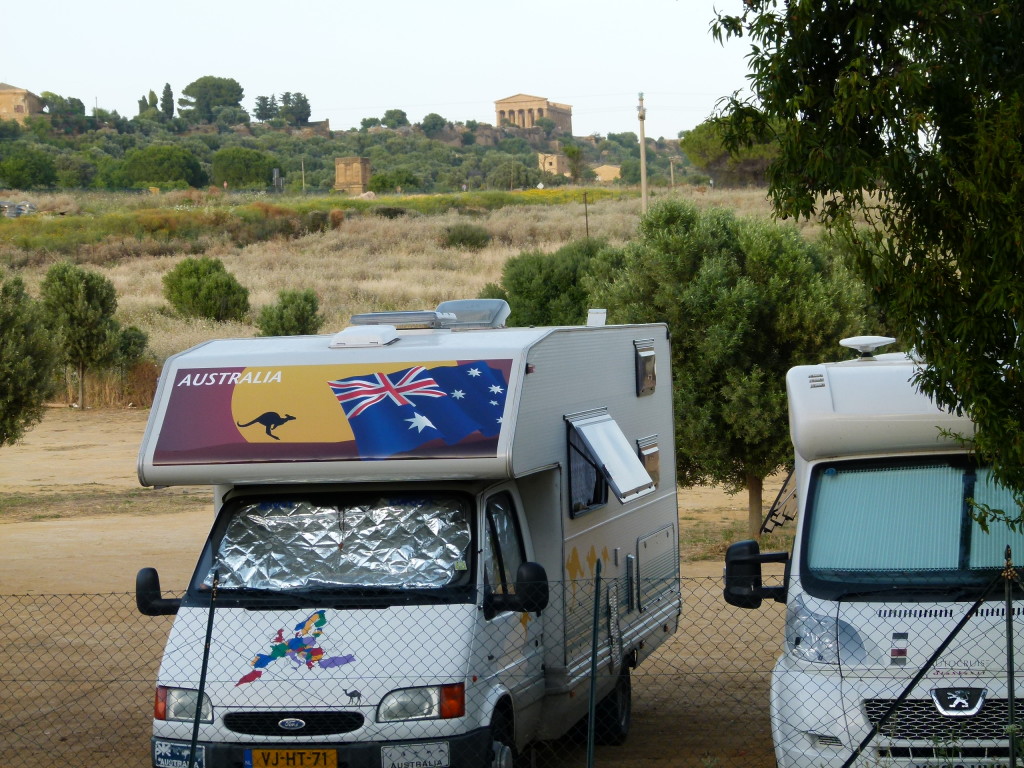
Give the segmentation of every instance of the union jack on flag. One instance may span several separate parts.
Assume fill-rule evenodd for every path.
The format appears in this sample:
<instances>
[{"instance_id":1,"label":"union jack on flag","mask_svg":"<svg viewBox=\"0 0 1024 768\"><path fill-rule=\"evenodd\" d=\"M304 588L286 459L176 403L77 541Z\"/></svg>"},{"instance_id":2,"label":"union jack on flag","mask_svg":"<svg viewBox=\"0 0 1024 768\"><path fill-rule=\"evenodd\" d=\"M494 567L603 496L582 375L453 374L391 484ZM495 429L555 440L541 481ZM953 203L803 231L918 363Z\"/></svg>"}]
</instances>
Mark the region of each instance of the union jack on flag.
<instances>
[{"instance_id":1,"label":"union jack on flag","mask_svg":"<svg viewBox=\"0 0 1024 768\"><path fill-rule=\"evenodd\" d=\"M432 378L416 379L427 371L422 365L394 375L399 377L397 381L392 381L388 374L376 373L365 379L352 378L328 382L340 404L355 403L355 408L345 408L348 418L355 418L371 407L386 399L399 406L414 405L410 397L446 397L447 393L439 389L436 381Z\"/></svg>"}]
</instances>

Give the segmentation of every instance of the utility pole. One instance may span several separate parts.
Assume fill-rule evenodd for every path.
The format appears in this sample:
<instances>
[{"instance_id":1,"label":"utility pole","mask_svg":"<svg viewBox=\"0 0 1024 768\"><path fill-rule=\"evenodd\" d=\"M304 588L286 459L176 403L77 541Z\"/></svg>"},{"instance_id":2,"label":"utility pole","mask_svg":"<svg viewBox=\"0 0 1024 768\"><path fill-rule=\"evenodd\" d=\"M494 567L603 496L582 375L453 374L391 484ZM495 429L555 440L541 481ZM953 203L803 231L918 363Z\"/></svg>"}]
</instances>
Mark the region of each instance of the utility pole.
<instances>
[{"instance_id":1,"label":"utility pole","mask_svg":"<svg viewBox=\"0 0 1024 768\"><path fill-rule=\"evenodd\" d=\"M644 106L643 93L640 91L638 109L639 127L640 159L641 194L642 202L642 214L646 214L648 207L647 179L646 164L645 125L646 110Z\"/></svg>"}]
</instances>

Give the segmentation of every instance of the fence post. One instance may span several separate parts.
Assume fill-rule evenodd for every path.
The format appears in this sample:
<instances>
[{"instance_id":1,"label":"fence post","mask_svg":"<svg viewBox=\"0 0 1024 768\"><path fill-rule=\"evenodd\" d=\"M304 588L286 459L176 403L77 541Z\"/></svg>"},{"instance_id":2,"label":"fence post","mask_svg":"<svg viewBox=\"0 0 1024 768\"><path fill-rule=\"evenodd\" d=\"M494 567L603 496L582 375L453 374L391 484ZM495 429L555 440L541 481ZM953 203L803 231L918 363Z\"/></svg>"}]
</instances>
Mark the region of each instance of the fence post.
<instances>
[{"instance_id":1,"label":"fence post","mask_svg":"<svg viewBox=\"0 0 1024 768\"><path fill-rule=\"evenodd\" d=\"M205 688L216 602L217 592L219 581L219 575L216 567L212 574L212 584L210 601L199 684L197 694L196 705L190 749L188 768L195 768L196 752L199 728L202 712L202 704Z\"/></svg>"},{"instance_id":2,"label":"fence post","mask_svg":"<svg viewBox=\"0 0 1024 768\"><path fill-rule=\"evenodd\" d=\"M586 764L587 768L594 768L594 751L596 728L596 698L597 664L599 637L599 629L601 598L601 580L602 562L598 558L595 569L593 621L590 672L590 685L588 711L587 752Z\"/></svg>"},{"instance_id":3,"label":"fence post","mask_svg":"<svg viewBox=\"0 0 1024 768\"><path fill-rule=\"evenodd\" d=\"M1013 606L1013 585L1018 577L1013 567L1011 547L1007 545L1005 551L1005 567L1002 575L1004 580L1006 636L1006 665L1008 709L1008 722L1007 726L1009 757L1009 768L1016 768L1016 748L1017 736L1015 724L1015 700L1013 618L1012 612Z\"/></svg>"}]
</instances>

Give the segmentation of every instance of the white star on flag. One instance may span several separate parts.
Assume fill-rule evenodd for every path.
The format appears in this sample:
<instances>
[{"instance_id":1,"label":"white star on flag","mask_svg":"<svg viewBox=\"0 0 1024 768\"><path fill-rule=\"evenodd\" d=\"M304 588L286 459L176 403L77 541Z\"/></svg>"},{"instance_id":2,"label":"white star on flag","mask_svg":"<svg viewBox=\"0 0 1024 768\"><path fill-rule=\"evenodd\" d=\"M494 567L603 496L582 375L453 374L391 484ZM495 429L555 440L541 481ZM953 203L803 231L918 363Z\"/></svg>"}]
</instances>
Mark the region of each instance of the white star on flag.
<instances>
[{"instance_id":1,"label":"white star on flag","mask_svg":"<svg viewBox=\"0 0 1024 768\"><path fill-rule=\"evenodd\" d=\"M503 390L502 386L496 385L492 385L489 387L489 391L495 394L500 394Z\"/></svg>"},{"instance_id":2,"label":"white star on flag","mask_svg":"<svg viewBox=\"0 0 1024 768\"><path fill-rule=\"evenodd\" d=\"M423 429L428 427L433 429L437 429L430 421L429 419L416 412L413 418L404 420L411 424L410 425L409 429L417 429L417 431L421 433Z\"/></svg>"},{"instance_id":3,"label":"white star on flag","mask_svg":"<svg viewBox=\"0 0 1024 768\"><path fill-rule=\"evenodd\" d=\"M471 377L479 377L481 374L480 370L476 368L471 369L466 372Z\"/></svg>"},{"instance_id":4,"label":"white star on flag","mask_svg":"<svg viewBox=\"0 0 1024 768\"><path fill-rule=\"evenodd\" d=\"M465 396L465 392L461 390L455 390L451 393L451 397L456 400L462 400Z\"/></svg>"}]
</instances>

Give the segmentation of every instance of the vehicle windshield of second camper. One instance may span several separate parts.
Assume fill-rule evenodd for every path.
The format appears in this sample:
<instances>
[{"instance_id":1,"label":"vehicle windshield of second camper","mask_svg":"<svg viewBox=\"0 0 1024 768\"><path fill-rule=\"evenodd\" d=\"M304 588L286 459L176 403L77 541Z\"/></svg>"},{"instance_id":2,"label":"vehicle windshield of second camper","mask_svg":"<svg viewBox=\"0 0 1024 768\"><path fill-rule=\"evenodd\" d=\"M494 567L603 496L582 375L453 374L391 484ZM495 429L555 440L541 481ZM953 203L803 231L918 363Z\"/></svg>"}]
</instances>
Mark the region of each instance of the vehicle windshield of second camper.
<instances>
[{"instance_id":1,"label":"vehicle windshield of second camper","mask_svg":"<svg viewBox=\"0 0 1024 768\"><path fill-rule=\"evenodd\" d=\"M470 584L471 498L449 492L411 495L333 494L235 500L225 510L196 578L198 589L209 589L215 568L221 589L253 592L381 590L437 590Z\"/></svg>"},{"instance_id":2,"label":"vehicle windshield of second camper","mask_svg":"<svg viewBox=\"0 0 1024 768\"><path fill-rule=\"evenodd\" d=\"M817 465L812 475L802 557L803 588L813 595L829 599L862 595L875 600L882 591L904 591L906 597L932 589L936 592L924 599L967 599L990 581L995 571L1004 565L1006 545L1010 545L1016 565L1024 564L1024 532L1012 532L1004 522L993 521L985 532L975 518L979 509L1003 510L1015 516L1018 507L1011 492L994 481L990 469L969 464L962 456L945 459L832 462ZM951 598L956 589L964 590L964 594Z\"/></svg>"}]
</instances>

